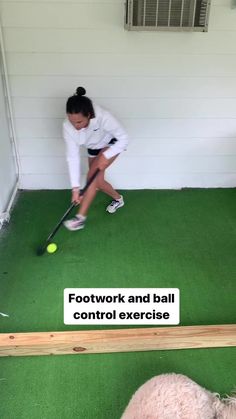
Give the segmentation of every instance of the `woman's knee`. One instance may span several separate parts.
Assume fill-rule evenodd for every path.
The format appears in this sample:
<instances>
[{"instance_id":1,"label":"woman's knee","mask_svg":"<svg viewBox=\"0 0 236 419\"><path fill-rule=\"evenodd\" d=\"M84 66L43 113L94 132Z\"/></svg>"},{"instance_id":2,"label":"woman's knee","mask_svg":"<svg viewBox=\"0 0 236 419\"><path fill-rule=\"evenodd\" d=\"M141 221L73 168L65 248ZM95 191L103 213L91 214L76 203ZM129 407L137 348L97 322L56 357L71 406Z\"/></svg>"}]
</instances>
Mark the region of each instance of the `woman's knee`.
<instances>
[{"instance_id":1,"label":"woman's knee","mask_svg":"<svg viewBox=\"0 0 236 419\"><path fill-rule=\"evenodd\" d=\"M103 172L99 172L98 174L92 183L92 185L90 185L97 189L102 189L102 187L104 184L104 174ZM94 171L93 170L89 170L87 177L88 181L94 173Z\"/></svg>"},{"instance_id":2,"label":"woman's knee","mask_svg":"<svg viewBox=\"0 0 236 419\"><path fill-rule=\"evenodd\" d=\"M102 188L101 187L104 183L104 171L100 171L97 176L96 179L96 183L98 188Z\"/></svg>"}]
</instances>

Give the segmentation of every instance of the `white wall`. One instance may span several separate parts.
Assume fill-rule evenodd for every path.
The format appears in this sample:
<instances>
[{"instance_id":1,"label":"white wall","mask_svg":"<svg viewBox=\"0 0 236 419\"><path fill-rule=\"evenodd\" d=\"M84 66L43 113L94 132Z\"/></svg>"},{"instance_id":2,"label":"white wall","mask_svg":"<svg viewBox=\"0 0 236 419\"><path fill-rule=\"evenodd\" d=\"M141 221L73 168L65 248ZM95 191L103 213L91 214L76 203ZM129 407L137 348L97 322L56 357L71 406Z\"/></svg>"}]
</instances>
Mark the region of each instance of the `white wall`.
<instances>
[{"instance_id":1,"label":"white wall","mask_svg":"<svg viewBox=\"0 0 236 419\"><path fill-rule=\"evenodd\" d=\"M7 212L10 201L16 185L17 179L17 175L16 168L10 136L8 121L8 115L7 115L5 98L3 82L3 76L4 72L1 63L1 55L0 56L0 228L5 220L8 219L9 214L5 212ZM0 53L1 54L1 48Z\"/></svg>"},{"instance_id":2,"label":"white wall","mask_svg":"<svg viewBox=\"0 0 236 419\"><path fill-rule=\"evenodd\" d=\"M98 103L108 108L123 122L131 138L130 147L110 170L109 175L117 187L128 188L236 187L236 10L231 8L231 0L212 0L208 33L160 32L128 32L123 29L124 13L124 0L79 0L69 1L48 0L14 1L0 1L0 8L4 32L22 171L21 188L64 188L69 186L61 131L65 102L78 85L85 86L88 95Z\"/></svg>"}]
</instances>

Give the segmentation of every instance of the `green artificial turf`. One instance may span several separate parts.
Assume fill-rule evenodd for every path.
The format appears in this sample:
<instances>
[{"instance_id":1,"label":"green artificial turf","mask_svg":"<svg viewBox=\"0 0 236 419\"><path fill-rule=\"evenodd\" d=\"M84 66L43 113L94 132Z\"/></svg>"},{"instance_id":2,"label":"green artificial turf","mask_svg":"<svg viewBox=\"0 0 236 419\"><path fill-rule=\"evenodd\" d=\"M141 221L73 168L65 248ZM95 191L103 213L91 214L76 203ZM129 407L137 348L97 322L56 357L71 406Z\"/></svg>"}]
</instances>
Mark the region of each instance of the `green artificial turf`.
<instances>
[{"instance_id":1,"label":"green artificial turf","mask_svg":"<svg viewBox=\"0 0 236 419\"><path fill-rule=\"evenodd\" d=\"M24 192L20 194L12 215L11 224L0 231L0 311L10 317L0 316L0 332L62 331L105 327L66 326L63 322L63 288L78 288L82 287L101 288L149 288L176 287L180 289L181 309L181 325L196 325L236 323L235 297L236 293L236 220L235 203L236 191L231 189L185 190L177 191L124 191L126 206L112 216L103 210L108 201L104 194L98 194L90 212L86 227L83 231L70 232L61 227L55 238L59 250L53 255L36 256L36 249L46 238L69 204L70 194L66 191L48 191ZM236 348L219 348L215 349L202 349L74 356L0 358L0 418L5 419L65 419L118 419L134 390L152 376L165 372L176 372L185 374L211 390L222 394L229 393L236 384Z\"/></svg>"}]
</instances>

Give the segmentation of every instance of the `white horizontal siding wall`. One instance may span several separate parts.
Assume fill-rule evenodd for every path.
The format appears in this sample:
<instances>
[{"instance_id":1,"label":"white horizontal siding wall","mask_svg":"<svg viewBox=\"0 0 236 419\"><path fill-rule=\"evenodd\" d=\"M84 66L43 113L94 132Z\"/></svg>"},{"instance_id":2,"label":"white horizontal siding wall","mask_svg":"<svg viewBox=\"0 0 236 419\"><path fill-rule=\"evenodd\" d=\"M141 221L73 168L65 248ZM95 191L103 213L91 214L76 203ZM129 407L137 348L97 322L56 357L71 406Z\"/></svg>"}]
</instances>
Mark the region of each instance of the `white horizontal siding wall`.
<instances>
[{"instance_id":1,"label":"white horizontal siding wall","mask_svg":"<svg viewBox=\"0 0 236 419\"><path fill-rule=\"evenodd\" d=\"M12 146L12 142L10 134L8 116L5 97L4 86L2 82L4 72L0 62L0 229L1 229L3 222L9 219L9 206L11 202L11 198L15 195L15 191L17 188L17 173L14 155Z\"/></svg>"},{"instance_id":2,"label":"white horizontal siding wall","mask_svg":"<svg viewBox=\"0 0 236 419\"><path fill-rule=\"evenodd\" d=\"M232 187L236 185L236 12L231 6L231 0L212 0L208 33L163 32L128 32L124 30L124 0L52 0L10 1L0 1L1 18L3 26L21 164L21 188L65 188L69 186L61 129L66 100L80 84L87 89L87 94L98 103L112 111L126 127L131 139L131 144L109 171L108 175L116 187L128 188ZM83 156L84 168L87 160Z\"/></svg>"}]
</instances>

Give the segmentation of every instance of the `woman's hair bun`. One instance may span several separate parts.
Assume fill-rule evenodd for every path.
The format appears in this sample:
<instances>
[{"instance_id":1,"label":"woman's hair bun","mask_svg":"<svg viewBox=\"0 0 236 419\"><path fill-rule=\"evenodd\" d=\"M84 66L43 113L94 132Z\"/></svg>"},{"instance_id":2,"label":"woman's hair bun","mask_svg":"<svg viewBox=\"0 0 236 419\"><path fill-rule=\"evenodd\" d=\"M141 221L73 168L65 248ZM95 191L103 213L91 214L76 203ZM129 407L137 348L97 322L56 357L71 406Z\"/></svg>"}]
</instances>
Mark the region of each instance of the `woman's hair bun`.
<instances>
[{"instance_id":1,"label":"woman's hair bun","mask_svg":"<svg viewBox=\"0 0 236 419\"><path fill-rule=\"evenodd\" d=\"M76 90L76 95L81 96L85 95L86 94L86 90L82 87L78 87Z\"/></svg>"}]
</instances>

